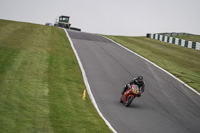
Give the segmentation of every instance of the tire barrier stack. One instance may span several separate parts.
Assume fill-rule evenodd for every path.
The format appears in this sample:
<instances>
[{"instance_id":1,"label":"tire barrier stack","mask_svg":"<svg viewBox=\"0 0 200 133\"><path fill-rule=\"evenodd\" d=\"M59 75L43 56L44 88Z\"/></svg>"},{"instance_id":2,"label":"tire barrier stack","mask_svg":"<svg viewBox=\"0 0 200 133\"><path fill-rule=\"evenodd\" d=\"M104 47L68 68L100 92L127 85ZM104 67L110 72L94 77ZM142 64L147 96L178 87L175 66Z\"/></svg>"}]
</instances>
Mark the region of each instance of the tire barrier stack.
<instances>
[{"instance_id":1,"label":"tire barrier stack","mask_svg":"<svg viewBox=\"0 0 200 133\"><path fill-rule=\"evenodd\" d=\"M196 42L188 41L181 39L168 36L157 34L149 34L148 32L147 37L150 38L158 40L165 42L174 44L189 48L194 48L192 49L200 50L200 42Z\"/></svg>"},{"instance_id":2,"label":"tire barrier stack","mask_svg":"<svg viewBox=\"0 0 200 133\"><path fill-rule=\"evenodd\" d=\"M81 31L81 29L80 28L70 27L71 30Z\"/></svg>"}]
</instances>

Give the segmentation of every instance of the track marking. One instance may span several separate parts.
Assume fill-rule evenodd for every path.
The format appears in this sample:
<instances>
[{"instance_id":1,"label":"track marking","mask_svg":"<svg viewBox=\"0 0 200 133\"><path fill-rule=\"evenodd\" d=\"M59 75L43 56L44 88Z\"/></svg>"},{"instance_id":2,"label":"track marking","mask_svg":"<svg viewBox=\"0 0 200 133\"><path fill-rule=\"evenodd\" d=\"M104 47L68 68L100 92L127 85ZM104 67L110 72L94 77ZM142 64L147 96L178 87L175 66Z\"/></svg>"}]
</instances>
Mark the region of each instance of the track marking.
<instances>
[{"instance_id":1,"label":"track marking","mask_svg":"<svg viewBox=\"0 0 200 133\"><path fill-rule=\"evenodd\" d=\"M82 74L86 88L88 92L90 98L94 106L101 117L112 131L115 133L117 133L116 131L111 125L105 118L101 112L100 111L97 105L93 95L91 91L91 90L86 74L80 59L78 54L70 37L66 29L63 28L68 38L72 48L78 61L79 65L81 69Z\"/></svg>"},{"instance_id":2,"label":"track marking","mask_svg":"<svg viewBox=\"0 0 200 133\"><path fill-rule=\"evenodd\" d=\"M148 62L160 69L168 74L174 78L187 87L194 92L200 96L200 93L196 91L196 90L185 83L170 73L164 69L152 62L140 55L136 53L125 47L111 39L106 37L102 36L103 37L118 45L121 47L134 54Z\"/></svg>"}]
</instances>

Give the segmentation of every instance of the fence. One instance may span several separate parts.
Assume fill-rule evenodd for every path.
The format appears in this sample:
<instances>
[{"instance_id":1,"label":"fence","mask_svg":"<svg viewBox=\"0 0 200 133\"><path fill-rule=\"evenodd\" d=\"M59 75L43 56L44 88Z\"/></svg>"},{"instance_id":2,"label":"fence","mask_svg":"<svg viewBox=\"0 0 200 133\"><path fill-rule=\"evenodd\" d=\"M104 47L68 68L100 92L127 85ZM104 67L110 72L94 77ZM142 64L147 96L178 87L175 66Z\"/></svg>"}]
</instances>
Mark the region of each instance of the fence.
<instances>
[{"instance_id":1,"label":"fence","mask_svg":"<svg viewBox=\"0 0 200 133\"><path fill-rule=\"evenodd\" d=\"M166 42L178 45L189 48L194 48L192 49L200 50L200 42L196 42L188 41L181 39L168 36L165 34L170 34L172 33L168 33L162 34L164 33L153 34L149 34L148 32L147 37L158 40L165 42ZM187 34L189 34L188 32ZM177 37L177 34L176 35Z\"/></svg>"},{"instance_id":2,"label":"fence","mask_svg":"<svg viewBox=\"0 0 200 133\"><path fill-rule=\"evenodd\" d=\"M156 33L159 35L169 36L173 37L171 36L176 36L189 35L194 35L190 33L188 33L180 32L182 33L178 32L172 32L170 33Z\"/></svg>"}]
</instances>

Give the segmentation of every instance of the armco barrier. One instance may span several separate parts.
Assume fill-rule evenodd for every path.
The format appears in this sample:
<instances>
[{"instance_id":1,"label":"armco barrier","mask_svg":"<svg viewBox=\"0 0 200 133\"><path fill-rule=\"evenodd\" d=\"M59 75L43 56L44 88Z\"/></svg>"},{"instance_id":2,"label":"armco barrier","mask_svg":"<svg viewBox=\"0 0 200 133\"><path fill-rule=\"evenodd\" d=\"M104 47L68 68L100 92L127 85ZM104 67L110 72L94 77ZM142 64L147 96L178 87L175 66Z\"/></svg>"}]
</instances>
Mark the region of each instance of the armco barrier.
<instances>
[{"instance_id":1,"label":"armco barrier","mask_svg":"<svg viewBox=\"0 0 200 133\"><path fill-rule=\"evenodd\" d=\"M168 36L161 35L159 34L149 34L148 32L147 37L150 38L158 40L165 42L174 44L189 48L196 49L196 50L200 50L200 42L196 42L188 41L181 39Z\"/></svg>"}]
</instances>

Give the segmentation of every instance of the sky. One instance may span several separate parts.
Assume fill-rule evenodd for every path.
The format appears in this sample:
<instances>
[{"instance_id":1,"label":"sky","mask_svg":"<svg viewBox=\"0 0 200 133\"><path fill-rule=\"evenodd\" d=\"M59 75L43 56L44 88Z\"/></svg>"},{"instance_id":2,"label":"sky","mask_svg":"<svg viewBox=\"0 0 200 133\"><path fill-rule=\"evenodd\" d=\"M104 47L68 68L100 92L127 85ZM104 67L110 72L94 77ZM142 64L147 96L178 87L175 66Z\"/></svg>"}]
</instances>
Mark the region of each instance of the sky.
<instances>
[{"instance_id":1,"label":"sky","mask_svg":"<svg viewBox=\"0 0 200 133\"><path fill-rule=\"evenodd\" d=\"M146 36L147 33L176 32L185 32L195 34L200 34L200 0L0 0L0 19L2 19L42 24L49 22L54 24L57 18L62 15L70 16L70 22L72 27L80 28L83 32L96 33L110 35L137 36Z\"/></svg>"}]
</instances>

